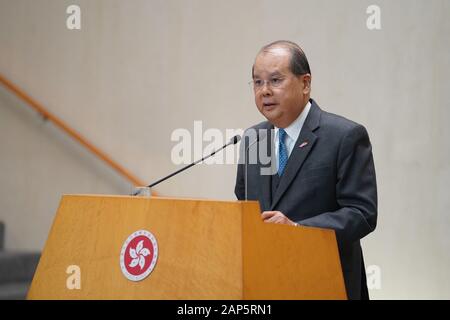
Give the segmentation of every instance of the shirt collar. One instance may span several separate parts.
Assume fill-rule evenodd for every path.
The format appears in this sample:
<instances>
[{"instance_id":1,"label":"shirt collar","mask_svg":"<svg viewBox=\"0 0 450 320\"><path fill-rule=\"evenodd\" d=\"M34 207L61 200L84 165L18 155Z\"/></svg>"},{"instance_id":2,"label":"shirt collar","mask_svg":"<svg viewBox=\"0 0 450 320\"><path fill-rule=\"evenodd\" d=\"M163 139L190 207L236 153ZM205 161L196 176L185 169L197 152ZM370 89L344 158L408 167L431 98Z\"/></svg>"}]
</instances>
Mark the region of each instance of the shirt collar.
<instances>
[{"instance_id":1,"label":"shirt collar","mask_svg":"<svg viewBox=\"0 0 450 320\"><path fill-rule=\"evenodd\" d=\"M311 105L310 101L308 101L305 107L298 117L287 127L284 129L289 137L291 139L295 142L297 139L300 133L306 118L308 114L311 107ZM279 129L278 127L274 127L275 129L275 136L278 137L278 133Z\"/></svg>"}]
</instances>

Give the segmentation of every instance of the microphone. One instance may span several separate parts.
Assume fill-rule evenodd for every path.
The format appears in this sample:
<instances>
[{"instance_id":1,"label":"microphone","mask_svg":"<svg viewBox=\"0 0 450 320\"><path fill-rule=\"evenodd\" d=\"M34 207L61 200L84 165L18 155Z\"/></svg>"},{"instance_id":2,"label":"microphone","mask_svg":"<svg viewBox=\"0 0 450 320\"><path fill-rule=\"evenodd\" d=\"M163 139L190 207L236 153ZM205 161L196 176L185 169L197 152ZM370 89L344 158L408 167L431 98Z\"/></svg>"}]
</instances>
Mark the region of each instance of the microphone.
<instances>
[{"instance_id":1,"label":"microphone","mask_svg":"<svg viewBox=\"0 0 450 320\"><path fill-rule=\"evenodd\" d=\"M250 144L249 144L245 150L245 201L249 200L248 199L248 172L249 150L254 144L258 143L261 139L261 138L260 134L257 134L257 136L255 140Z\"/></svg>"},{"instance_id":2,"label":"microphone","mask_svg":"<svg viewBox=\"0 0 450 320\"><path fill-rule=\"evenodd\" d=\"M230 139L230 141L219 149L214 151L208 155L184 167L172 173L167 176L160 179L155 182L151 183L146 187L151 188L162 182L183 171L201 162L214 155L218 152L224 149L230 145L232 145L236 144L241 140L241 136L240 135L236 135ZM134 196L138 195L141 191L137 191L132 194Z\"/></svg>"}]
</instances>

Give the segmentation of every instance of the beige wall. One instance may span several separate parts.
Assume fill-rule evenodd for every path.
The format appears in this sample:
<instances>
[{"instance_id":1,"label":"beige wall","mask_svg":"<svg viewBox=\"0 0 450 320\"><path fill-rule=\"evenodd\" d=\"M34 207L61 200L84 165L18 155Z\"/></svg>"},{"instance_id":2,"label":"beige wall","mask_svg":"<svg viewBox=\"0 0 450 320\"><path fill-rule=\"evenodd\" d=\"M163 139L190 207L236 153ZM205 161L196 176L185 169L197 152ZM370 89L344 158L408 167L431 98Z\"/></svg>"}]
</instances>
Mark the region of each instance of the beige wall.
<instances>
[{"instance_id":1,"label":"beige wall","mask_svg":"<svg viewBox=\"0 0 450 320\"><path fill-rule=\"evenodd\" d=\"M254 55L261 46L276 39L290 39L302 45L307 53L313 73L313 97L325 109L345 116L363 124L368 128L373 145L379 190L379 222L377 230L363 241L367 265L377 265L381 268L382 288L370 291L373 298L450 298L450 232L450 196L450 167L449 128L450 112L449 73L450 1L396 1L300 1L174 0L149 1L91 0L87 1L29 0L0 0L0 72L19 86L144 180L149 182L177 168L171 161L170 152L175 143L169 140L175 128L193 129L194 120L203 120L203 128L244 128L262 120L253 103L251 91L247 84ZM10 249L42 249L61 196L66 193L94 193L121 194L130 192L130 184L51 125L45 122L0 86L0 220L6 222L7 231L6 246ZM156 190L165 195L233 199L235 165L201 165L164 183ZM82 11L82 30L72 32L66 28L66 7L71 4L79 4ZM366 7L377 3L381 8L382 30L370 32L366 27Z\"/></svg>"}]
</instances>

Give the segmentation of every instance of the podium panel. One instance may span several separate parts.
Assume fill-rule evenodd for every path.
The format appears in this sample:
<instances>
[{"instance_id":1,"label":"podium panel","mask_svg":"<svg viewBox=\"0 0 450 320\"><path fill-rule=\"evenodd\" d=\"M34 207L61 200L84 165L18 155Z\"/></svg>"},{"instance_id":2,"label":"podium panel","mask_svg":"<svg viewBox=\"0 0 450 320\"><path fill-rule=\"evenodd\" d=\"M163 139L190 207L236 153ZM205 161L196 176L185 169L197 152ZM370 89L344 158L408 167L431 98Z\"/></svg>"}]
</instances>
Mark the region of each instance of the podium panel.
<instances>
[{"instance_id":1,"label":"podium panel","mask_svg":"<svg viewBox=\"0 0 450 320\"><path fill-rule=\"evenodd\" d=\"M65 195L62 199L50 232L28 294L28 299L346 299L345 288L334 231L315 228L270 224L262 222L258 203L253 201L221 201L119 196ZM153 268L147 268L149 274L140 281L133 281L125 276L122 269L135 270L145 269L152 264ZM139 231L148 232L153 237L140 241Z\"/></svg>"}]
</instances>

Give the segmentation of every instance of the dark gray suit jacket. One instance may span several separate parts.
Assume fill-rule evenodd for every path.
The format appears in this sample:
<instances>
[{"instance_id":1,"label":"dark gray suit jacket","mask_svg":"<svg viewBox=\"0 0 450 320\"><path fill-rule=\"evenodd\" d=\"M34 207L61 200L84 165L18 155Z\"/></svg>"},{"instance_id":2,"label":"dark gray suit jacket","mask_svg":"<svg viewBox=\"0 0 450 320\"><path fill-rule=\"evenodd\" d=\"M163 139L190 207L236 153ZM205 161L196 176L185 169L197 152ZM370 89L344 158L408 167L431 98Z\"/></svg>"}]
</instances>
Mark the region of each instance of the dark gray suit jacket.
<instances>
[{"instance_id":1,"label":"dark gray suit jacket","mask_svg":"<svg viewBox=\"0 0 450 320\"><path fill-rule=\"evenodd\" d=\"M311 98L311 108L278 185L276 191L272 192L272 176L260 174L260 169L265 166L261 161L248 165L248 200L259 200L262 211L281 211L290 219L301 225L335 229L348 299L363 299L368 298L364 263L359 240L375 229L377 220L377 193L375 172L371 144L366 130L363 126L344 118L321 110ZM266 121L251 128L267 132L259 141L249 148L250 154L265 143L270 151L271 131L273 125ZM238 167L235 194L239 200L245 199L245 168L242 158ZM241 158L248 144L244 136L241 146Z\"/></svg>"}]
</instances>

